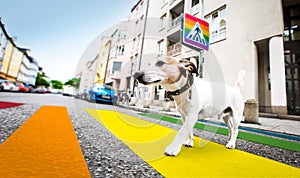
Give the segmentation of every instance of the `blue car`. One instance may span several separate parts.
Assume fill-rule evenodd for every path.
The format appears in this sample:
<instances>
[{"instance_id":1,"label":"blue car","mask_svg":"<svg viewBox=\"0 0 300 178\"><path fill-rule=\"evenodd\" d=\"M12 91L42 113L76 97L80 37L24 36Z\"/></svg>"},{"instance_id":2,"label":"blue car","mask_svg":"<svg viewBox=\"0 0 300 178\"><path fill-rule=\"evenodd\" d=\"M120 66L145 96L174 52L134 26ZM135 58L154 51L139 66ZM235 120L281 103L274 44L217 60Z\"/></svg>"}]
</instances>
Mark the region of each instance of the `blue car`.
<instances>
[{"instance_id":1,"label":"blue car","mask_svg":"<svg viewBox=\"0 0 300 178\"><path fill-rule=\"evenodd\" d=\"M87 94L87 100L92 101L98 102L101 103L114 103L116 99L116 94L112 88L111 86L104 84L96 84L88 89Z\"/></svg>"}]
</instances>

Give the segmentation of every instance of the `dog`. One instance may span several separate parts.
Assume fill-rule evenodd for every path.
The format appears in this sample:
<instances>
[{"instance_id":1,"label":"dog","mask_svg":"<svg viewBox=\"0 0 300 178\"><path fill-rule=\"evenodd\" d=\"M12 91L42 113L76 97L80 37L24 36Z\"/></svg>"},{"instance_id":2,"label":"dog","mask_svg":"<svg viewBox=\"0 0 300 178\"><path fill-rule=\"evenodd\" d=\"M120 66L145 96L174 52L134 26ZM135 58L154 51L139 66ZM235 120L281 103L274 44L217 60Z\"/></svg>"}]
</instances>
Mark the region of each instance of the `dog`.
<instances>
[{"instance_id":1,"label":"dog","mask_svg":"<svg viewBox=\"0 0 300 178\"><path fill-rule=\"evenodd\" d=\"M198 74L196 67L193 63L185 59L179 61L172 57L168 56L163 59L157 61L153 70L147 70L139 71L134 74L135 79L140 83L146 85L161 85L174 99L177 111L180 113L183 124L179 130L172 143L165 148L165 155L170 156L176 156L180 152L182 145L189 147L193 147L194 143L193 134L193 128L199 117L200 118L204 118L215 117L222 118L227 125L229 130L229 140L225 147L231 149L235 148L239 124L243 118L244 102L240 89L244 83L245 71L241 71L235 84L233 87L220 82L212 83L198 77L194 77L193 74Z\"/></svg>"}]
</instances>

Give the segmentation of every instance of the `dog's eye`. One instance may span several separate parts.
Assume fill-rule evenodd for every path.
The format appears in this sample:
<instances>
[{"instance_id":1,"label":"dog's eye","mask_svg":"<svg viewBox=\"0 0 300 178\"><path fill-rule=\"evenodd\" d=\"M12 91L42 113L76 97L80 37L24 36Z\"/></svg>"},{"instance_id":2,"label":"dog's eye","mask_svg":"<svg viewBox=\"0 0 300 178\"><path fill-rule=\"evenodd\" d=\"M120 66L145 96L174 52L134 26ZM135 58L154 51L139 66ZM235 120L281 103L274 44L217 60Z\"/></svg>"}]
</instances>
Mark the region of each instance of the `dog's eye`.
<instances>
[{"instance_id":1,"label":"dog's eye","mask_svg":"<svg viewBox=\"0 0 300 178\"><path fill-rule=\"evenodd\" d=\"M166 63L162 61L158 61L155 65L159 67L165 64Z\"/></svg>"}]
</instances>

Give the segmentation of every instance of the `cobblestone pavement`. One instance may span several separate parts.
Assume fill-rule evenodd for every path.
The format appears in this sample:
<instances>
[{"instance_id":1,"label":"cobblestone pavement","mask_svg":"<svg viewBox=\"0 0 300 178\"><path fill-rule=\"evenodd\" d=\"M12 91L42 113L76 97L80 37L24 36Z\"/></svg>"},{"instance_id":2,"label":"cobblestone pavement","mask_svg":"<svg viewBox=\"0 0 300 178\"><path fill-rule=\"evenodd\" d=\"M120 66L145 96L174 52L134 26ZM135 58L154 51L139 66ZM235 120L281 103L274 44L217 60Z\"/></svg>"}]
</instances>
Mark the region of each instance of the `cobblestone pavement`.
<instances>
[{"instance_id":1,"label":"cobblestone pavement","mask_svg":"<svg viewBox=\"0 0 300 178\"><path fill-rule=\"evenodd\" d=\"M21 94L15 93L0 93L0 101L22 102L26 105L4 109L0 109L0 145L17 129L42 105L61 105L67 107L72 122L85 159L92 177L162 177L159 173L133 153L129 148L117 139L104 127L92 117L83 110L83 108L91 108L115 110L124 112L174 129L179 129L180 125L170 123L154 119L146 118L147 117L137 116L135 111L124 109L114 106L91 103L73 98L54 94L46 95ZM246 141L242 140L237 140L237 149L238 149L275 160L281 162L300 168L300 153ZM212 133L195 129L195 135L225 145L227 140L227 136Z\"/></svg>"}]
</instances>

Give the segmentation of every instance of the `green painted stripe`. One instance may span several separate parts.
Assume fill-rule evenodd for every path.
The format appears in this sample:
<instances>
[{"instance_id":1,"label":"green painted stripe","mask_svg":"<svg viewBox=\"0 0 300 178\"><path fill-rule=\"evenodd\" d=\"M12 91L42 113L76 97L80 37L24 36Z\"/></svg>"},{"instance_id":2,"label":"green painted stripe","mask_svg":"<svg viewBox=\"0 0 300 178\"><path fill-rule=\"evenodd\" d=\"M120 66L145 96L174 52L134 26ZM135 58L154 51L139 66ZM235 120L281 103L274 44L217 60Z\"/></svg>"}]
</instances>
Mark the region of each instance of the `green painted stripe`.
<instances>
[{"instance_id":1,"label":"green painted stripe","mask_svg":"<svg viewBox=\"0 0 300 178\"><path fill-rule=\"evenodd\" d=\"M289 150L300 152L300 144L298 143L285 140L264 136L241 131L239 131L238 138L241 139L254 142L263 144L280 148L284 149ZM195 125L195 128L224 135L228 135L228 131L227 128L213 126L200 123L197 122ZM138 114L140 115L169 122L182 125L182 121L178 119L172 117L155 114L141 113Z\"/></svg>"}]
</instances>

